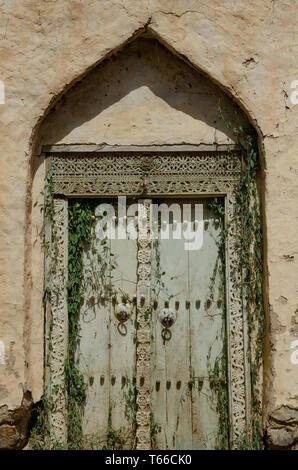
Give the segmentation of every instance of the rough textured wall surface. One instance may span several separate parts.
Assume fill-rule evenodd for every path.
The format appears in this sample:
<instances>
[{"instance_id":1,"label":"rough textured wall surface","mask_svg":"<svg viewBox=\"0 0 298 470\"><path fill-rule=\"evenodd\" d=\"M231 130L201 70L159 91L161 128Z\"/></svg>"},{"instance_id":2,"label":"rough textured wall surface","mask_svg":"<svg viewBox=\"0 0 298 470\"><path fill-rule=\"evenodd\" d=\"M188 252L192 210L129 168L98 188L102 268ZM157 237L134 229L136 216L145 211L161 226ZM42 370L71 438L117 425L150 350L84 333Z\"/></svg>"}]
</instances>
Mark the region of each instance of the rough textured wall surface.
<instances>
[{"instance_id":1,"label":"rough textured wall surface","mask_svg":"<svg viewBox=\"0 0 298 470\"><path fill-rule=\"evenodd\" d=\"M244 125L245 121L239 108L213 83L170 52L155 39L139 38L125 47L117 54L98 66L68 92L48 115L41 126L39 144L90 144L127 145L224 144L230 144L234 142L232 129L228 129L219 115L218 107L221 106L226 119Z\"/></svg>"},{"instance_id":2,"label":"rough textured wall surface","mask_svg":"<svg viewBox=\"0 0 298 470\"><path fill-rule=\"evenodd\" d=\"M0 339L5 345L5 363L0 365L0 443L5 448L21 447L25 443L31 406L31 392L34 403L40 399L43 385L43 314L40 302L42 294L40 256L34 248L38 242L39 217L32 207L42 186L42 161L32 157L33 145L38 135L39 126L61 95L115 50L146 28L159 40L208 76L238 102L258 131L262 156L266 279L264 283L268 321L264 376L265 381L264 424L268 448L297 447L298 369L291 347L298 338L297 266L298 258L297 242L298 222L297 218L298 174L297 147L297 106L290 100L292 80L298 80L297 59L297 0L237 0L176 0L171 2L164 0L52 0L1 0L0 5L0 79L5 85L5 104L0 104L0 170L1 180L0 203L1 218L0 229ZM66 132L63 138L70 138L71 134Z\"/></svg>"}]
</instances>

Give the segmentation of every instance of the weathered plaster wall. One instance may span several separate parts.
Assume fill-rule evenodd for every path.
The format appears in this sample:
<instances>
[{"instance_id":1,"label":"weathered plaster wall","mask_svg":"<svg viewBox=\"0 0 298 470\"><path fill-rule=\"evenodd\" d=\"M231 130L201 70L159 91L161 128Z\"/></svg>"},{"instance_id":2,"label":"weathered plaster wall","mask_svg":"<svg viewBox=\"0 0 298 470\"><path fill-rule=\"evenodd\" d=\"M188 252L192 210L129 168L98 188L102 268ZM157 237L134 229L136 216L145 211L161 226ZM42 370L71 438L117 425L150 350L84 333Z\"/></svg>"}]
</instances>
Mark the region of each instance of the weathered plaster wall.
<instances>
[{"instance_id":1,"label":"weathered plaster wall","mask_svg":"<svg viewBox=\"0 0 298 470\"><path fill-rule=\"evenodd\" d=\"M39 223L38 208L32 209L42 183L42 167L35 158L33 171L32 145L40 123L57 99L79 79L114 50L147 26L155 36L208 75L243 107L259 132L264 176L264 222L266 238L266 270L265 290L268 303L268 340L266 346L265 385L265 424L268 428L268 445L284 447L293 445L296 439L298 399L298 365L291 362L291 344L297 337L297 230L298 163L297 158L297 107L290 100L290 83L298 78L297 61L297 0L252 0L248 2L241 0L177 0L170 2L163 0L83 0L38 1L32 0L1 0L0 5L0 79L5 83L6 101L0 107L0 170L1 180L0 203L1 216L0 231L0 283L1 289L0 338L5 344L5 364L0 364L1 447L22 445L24 430L12 424L12 411L20 407L25 389L31 391L35 402L42 394L43 354L43 314L40 304L41 292L37 280L42 278L42 267L37 266L39 257L31 247L39 242ZM32 175L36 177L32 195ZM31 409L23 400L23 409Z\"/></svg>"},{"instance_id":2,"label":"weathered plaster wall","mask_svg":"<svg viewBox=\"0 0 298 470\"><path fill-rule=\"evenodd\" d=\"M237 125L247 123L239 108L213 83L170 52L156 40L147 38L137 38L117 54L98 66L68 92L46 118L41 127L39 141L40 145L59 144L79 144L140 145L209 144L230 144L234 142L233 133L219 117L218 109L220 105L227 121L236 121Z\"/></svg>"}]
</instances>

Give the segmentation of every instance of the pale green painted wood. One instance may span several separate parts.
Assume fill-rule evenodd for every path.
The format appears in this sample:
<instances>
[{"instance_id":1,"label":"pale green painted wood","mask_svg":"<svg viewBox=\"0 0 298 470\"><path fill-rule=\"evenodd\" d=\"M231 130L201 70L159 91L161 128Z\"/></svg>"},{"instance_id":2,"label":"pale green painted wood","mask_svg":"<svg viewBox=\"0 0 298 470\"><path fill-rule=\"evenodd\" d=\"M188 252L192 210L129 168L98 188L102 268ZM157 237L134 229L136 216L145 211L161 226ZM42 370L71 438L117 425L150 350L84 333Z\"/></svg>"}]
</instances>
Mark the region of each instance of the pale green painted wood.
<instances>
[{"instance_id":1,"label":"pale green painted wood","mask_svg":"<svg viewBox=\"0 0 298 470\"><path fill-rule=\"evenodd\" d=\"M213 286L213 298L212 300L211 279L218 255L218 249L216 242L220 229L215 227L214 217L204 203L204 221L208 223L208 228L204 223L203 249L189 253L190 317L191 343L191 362L195 383L192 389L193 449L211 449L215 447L218 427L218 416L216 410L216 395L211 391L208 378L209 374L209 368L214 366L215 359L222 352L223 344L223 332L224 322L222 310L223 304L219 307L217 303L219 299L222 303L223 297L219 291L221 279L218 269ZM198 387L200 378L204 379L201 392ZM207 358L210 349L210 361L209 366ZM217 268L221 266L219 259Z\"/></svg>"},{"instance_id":2,"label":"pale green painted wood","mask_svg":"<svg viewBox=\"0 0 298 470\"><path fill-rule=\"evenodd\" d=\"M184 240L161 240L159 248L160 254L160 272L166 272L162 279L166 286L158 292L156 277L156 252L153 248L152 271L152 286L157 292L157 304L152 312L151 373L151 404L154 422L158 423L157 444L159 449L195 449L214 448L218 427L218 418L216 410L216 397L209 386L207 356L210 348L210 366L213 367L215 358L222 350L224 333L222 313L222 307L216 303L220 298L220 277L217 273L214 289L214 299L207 308L207 302L210 297L210 280L218 254L216 237L220 234L214 223L214 217L207 208L207 199L173 200L169 203L204 203L204 220L209 223L205 230L202 249L195 251L184 250ZM78 358L78 365L83 374L88 385L87 398L83 422L83 434L97 434L100 440L104 440L108 424L109 409L111 413L112 424L115 429L123 428L125 435L131 426L126 415L124 394L127 390L127 382L123 384L122 378L127 376L131 385L136 372L135 313L134 305L131 319L126 322L127 333L123 335L119 334L118 323L114 313L114 306L111 298L96 302L92 307L87 302L94 293L87 289L84 303L81 310L81 343ZM136 294L137 268L137 246L135 240L113 240L110 244L111 250L115 257L107 256L107 262L117 267L110 272L113 287L118 293L117 302L121 301L120 289L132 298ZM172 338L164 344L161 335L162 327L158 316L166 301L175 311L179 302L176 322L171 328ZM84 256L85 263L88 267L88 258L92 257L91 251L85 251ZM203 388L198 390L198 379L203 378ZM189 381L194 377L194 385L190 388ZM156 381L160 382L159 390L156 390ZM103 251L98 240L97 249ZM112 376L116 377L112 384ZM181 386L177 388L179 381Z\"/></svg>"},{"instance_id":3,"label":"pale green painted wood","mask_svg":"<svg viewBox=\"0 0 298 470\"><path fill-rule=\"evenodd\" d=\"M184 249L184 240L160 240L159 250L160 254L160 273L167 273L160 278L165 285L157 295L158 304L153 321L156 325L155 348L154 352L157 364L162 361L163 369L161 370L153 364L152 373L152 408L155 420L162 430L157 434L159 448L187 448L192 445L191 420L191 397L188 391L187 385L190 377L189 372L189 333L188 322L184 322L185 314L185 304L187 293L187 253ZM162 326L158 318L160 310L164 308L167 301L169 301L169 307L175 310L175 302L179 301L180 305L177 315L177 321L171 329L172 333L172 338L164 344L161 336ZM153 276L152 287L158 290L158 281ZM160 380L160 390L156 392L156 380ZM182 387L177 391L177 383L180 379ZM164 442L158 438L160 434L164 438Z\"/></svg>"},{"instance_id":4,"label":"pale green painted wood","mask_svg":"<svg viewBox=\"0 0 298 470\"><path fill-rule=\"evenodd\" d=\"M99 253L108 265L107 276L105 282L99 282L96 292L87 286L84 303L81 309L81 337L80 350L78 356L78 366L83 374L87 385L87 401L85 407L83 422L83 435L94 435L94 441L105 443L110 413L112 428L117 431L121 429L121 434L126 437L128 447L129 432L131 425L126 412L126 403L125 394L132 385L135 374L135 307L132 303L132 317L125 323L125 327L118 326L119 322L115 315L115 304L121 302L121 292L126 293L132 299L136 292L136 269L137 263L136 240L112 240L108 242L109 250L105 251L100 240L96 240L96 256L89 250L84 253L84 263L87 270L92 258L94 264L99 267L96 258ZM113 290L117 292L117 297L114 302L113 293L104 293L104 286L109 285L110 279ZM90 298L95 295L97 304L90 308ZM110 268L114 265L115 269Z\"/></svg>"},{"instance_id":5,"label":"pale green painted wood","mask_svg":"<svg viewBox=\"0 0 298 470\"><path fill-rule=\"evenodd\" d=\"M162 277L166 286L158 297L158 309L154 314L154 345L155 361L152 372L152 407L155 418L161 429L157 436L159 448L195 449L214 448L218 425L218 417L216 411L216 395L211 392L208 377L207 356L210 347L210 367L213 367L216 356L223 350L223 328L222 307L218 307L216 302L219 298L219 286L220 278L218 272L214 288L214 300L207 309L206 304L211 294L210 290L211 278L218 254L216 239L220 230L215 228L214 217L208 210L206 200L184 200L180 203L204 203L204 220L210 222L204 233L202 249L195 251L184 251L184 240L160 240L161 272L165 271L166 275ZM175 309L175 302L179 301L176 323L171 327L172 337L164 346L161 339L161 326L158 320L158 314L168 296L173 296L168 304ZM203 377L203 389L198 391L198 377ZM160 392L155 391L155 380L161 380ZM194 376L194 384L190 389L188 382ZM166 381L171 379L171 386L166 390ZM177 390L176 383L181 380L181 389Z\"/></svg>"},{"instance_id":6,"label":"pale green painted wood","mask_svg":"<svg viewBox=\"0 0 298 470\"><path fill-rule=\"evenodd\" d=\"M128 388L133 386L133 379L135 375L136 350L135 345L135 304L131 303L132 315L130 319L121 327L114 313L115 304L111 305L110 317L111 321L110 373L115 378L115 382L110 389L110 403L112 414L112 424L115 430L122 428L127 441L127 445L129 445L130 439L128 435L131 428L131 423L130 418L132 409L126 409L127 403L125 396L128 392ZM114 255L114 259L116 268L112 273L112 282L113 286L117 292L117 302L121 303L121 293L127 294L132 300L136 292L137 249L135 240L112 240L111 245L111 250Z\"/></svg>"},{"instance_id":7,"label":"pale green painted wood","mask_svg":"<svg viewBox=\"0 0 298 470\"><path fill-rule=\"evenodd\" d=\"M85 381L87 385L87 399L84 412L83 423L82 422L84 435L96 435L95 440L102 441L105 439L105 434L108 424L110 385L109 374L110 376L110 350L109 346L110 342L110 304L102 298L102 289L95 290L90 287L85 288L84 302L81 308L80 323L80 335L81 337L78 358L78 368L83 373ZM91 250L86 249L83 256L85 270L90 269L91 261L97 266L96 260L92 254ZM100 244L96 243L98 252L109 262L109 256L106 256L104 251ZM89 305L93 296L94 298L94 306ZM84 277L88 277L87 271Z\"/></svg>"}]
</instances>

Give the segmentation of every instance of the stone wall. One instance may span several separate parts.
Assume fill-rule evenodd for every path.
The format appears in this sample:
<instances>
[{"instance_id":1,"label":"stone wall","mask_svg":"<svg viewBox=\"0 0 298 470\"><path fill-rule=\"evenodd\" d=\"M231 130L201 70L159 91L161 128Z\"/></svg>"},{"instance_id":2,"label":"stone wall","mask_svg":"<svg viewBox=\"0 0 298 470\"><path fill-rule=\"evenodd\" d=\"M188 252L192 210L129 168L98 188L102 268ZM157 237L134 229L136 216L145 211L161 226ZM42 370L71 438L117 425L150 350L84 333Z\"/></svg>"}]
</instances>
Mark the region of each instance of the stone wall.
<instances>
[{"instance_id":1,"label":"stone wall","mask_svg":"<svg viewBox=\"0 0 298 470\"><path fill-rule=\"evenodd\" d=\"M1 185L0 198L1 221L0 228L0 339L5 345L5 363L0 364L0 447L22 447L25 442L32 404L40 399L43 387L43 312L41 303L43 267L40 261L40 236L41 225L39 209L34 206L43 185L43 159L39 156L41 143L86 142L86 135L100 143L133 144L161 142L175 143L177 127L181 141L199 143L216 139L220 142L229 142L231 137L216 121L216 115L201 105L206 97L215 104L217 96L227 99L204 76L217 85L241 107L258 132L262 163L261 179L263 203L265 246L265 271L264 287L268 323L264 372L264 425L267 445L271 448L294 448L297 442L298 366L293 359L294 341L298 339L297 270L297 177L298 173L297 148L297 107L291 100L291 83L298 78L296 0L233 1L177 0L170 2L163 0L85 0L36 1L32 0L1 0L0 5L0 78L5 86L5 104L0 104L1 149L0 168ZM76 115L72 99L89 85L92 94L96 83L104 93L113 77L114 52L118 50L122 77L127 72L136 82L121 80L121 87L110 103L104 97L85 109L83 116ZM157 44L153 49L172 66L163 74L163 60L158 64L145 45L141 60L150 73L134 74L138 44L147 43L153 39L138 39L123 49L126 43L143 33L153 36L175 55L179 56L193 68L183 67L174 56ZM189 98L179 102L179 93L169 89L169 83L185 83L190 77ZM97 65L110 57L110 61L102 63L103 82L97 82ZM168 118L157 125L157 108ZM155 83L158 73L164 78L160 83ZM147 129L146 135L141 133L142 127ZM78 84L86 76L83 86Z\"/></svg>"}]
</instances>

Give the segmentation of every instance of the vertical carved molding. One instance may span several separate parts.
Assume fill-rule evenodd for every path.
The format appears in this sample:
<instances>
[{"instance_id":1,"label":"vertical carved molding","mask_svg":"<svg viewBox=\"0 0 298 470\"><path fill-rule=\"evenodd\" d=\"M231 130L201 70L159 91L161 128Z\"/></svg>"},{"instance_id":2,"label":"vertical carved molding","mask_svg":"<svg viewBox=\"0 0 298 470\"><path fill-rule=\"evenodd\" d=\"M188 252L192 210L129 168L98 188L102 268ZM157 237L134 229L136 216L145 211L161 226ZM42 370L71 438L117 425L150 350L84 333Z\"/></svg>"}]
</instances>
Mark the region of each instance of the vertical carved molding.
<instances>
[{"instance_id":1,"label":"vertical carved molding","mask_svg":"<svg viewBox=\"0 0 298 470\"><path fill-rule=\"evenodd\" d=\"M67 291L66 287L68 276L68 224L67 201L63 199L55 198L53 204L54 208L53 221L47 220L46 233L46 247L47 251L46 255L45 278L46 291L48 291L46 307L46 335L48 339L46 350L47 357L46 380L46 393L49 400L49 428L50 434L49 438L50 442L67 442L67 399L65 387L64 365L67 354L68 336L68 324Z\"/></svg>"},{"instance_id":2,"label":"vertical carved molding","mask_svg":"<svg viewBox=\"0 0 298 470\"><path fill-rule=\"evenodd\" d=\"M151 449L150 422L150 315L150 307L151 263L152 242L151 237L151 200L147 199L139 201L138 214L138 246L137 299L137 365L136 385L137 393L137 414L136 418L137 424L137 449L146 450Z\"/></svg>"},{"instance_id":3,"label":"vertical carved molding","mask_svg":"<svg viewBox=\"0 0 298 470\"><path fill-rule=\"evenodd\" d=\"M226 223L229 229L228 231L226 247L226 277L227 281L226 292L227 314L227 349L228 361L229 405L230 413L231 437L233 442L240 438L243 433L247 431L248 425L247 407L249 401L248 382L249 384L247 357L245 353L246 340L242 288L242 272L241 261L235 247L237 232L237 216L235 212L235 192L229 192L226 197Z\"/></svg>"}]
</instances>

